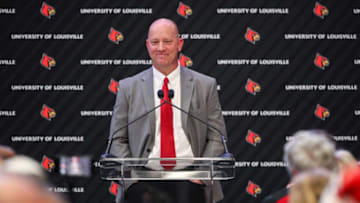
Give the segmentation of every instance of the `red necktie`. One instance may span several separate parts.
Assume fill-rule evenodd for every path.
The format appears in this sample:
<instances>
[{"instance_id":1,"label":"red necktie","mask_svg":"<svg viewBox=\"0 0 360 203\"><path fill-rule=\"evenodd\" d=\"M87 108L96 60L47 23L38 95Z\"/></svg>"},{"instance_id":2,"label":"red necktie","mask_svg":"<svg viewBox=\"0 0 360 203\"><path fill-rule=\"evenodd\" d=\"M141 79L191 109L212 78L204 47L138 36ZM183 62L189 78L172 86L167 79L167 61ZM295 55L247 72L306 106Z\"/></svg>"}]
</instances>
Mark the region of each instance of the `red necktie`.
<instances>
[{"instance_id":1,"label":"red necktie","mask_svg":"<svg viewBox=\"0 0 360 203\"><path fill-rule=\"evenodd\" d=\"M166 103L161 106L161 118L160 122L161 142L161 158L175 158L176 156L174 140L173 119L173 114L171 105L163 101L160 102L162 103ZM168 88L168 84L169 80L165 76L163 87L162 89L164 93L164 100L166 100L170 103L172 102L169 98L168 92L169 92ZM175 168L176 161L174 160L169 160L165 161L165 160L160 162L163 167L166 170L171 170L174 166Z\"/></svg>"}]
</instances>

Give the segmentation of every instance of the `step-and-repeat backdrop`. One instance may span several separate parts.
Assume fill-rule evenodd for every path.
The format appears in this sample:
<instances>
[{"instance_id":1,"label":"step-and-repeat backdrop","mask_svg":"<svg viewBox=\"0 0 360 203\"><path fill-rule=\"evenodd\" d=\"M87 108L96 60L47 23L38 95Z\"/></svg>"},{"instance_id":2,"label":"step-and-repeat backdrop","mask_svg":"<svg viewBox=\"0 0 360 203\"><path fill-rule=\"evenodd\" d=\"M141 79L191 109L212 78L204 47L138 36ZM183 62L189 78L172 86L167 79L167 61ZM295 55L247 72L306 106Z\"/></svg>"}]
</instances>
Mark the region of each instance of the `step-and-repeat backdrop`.
<instances>
[{"instance_id":1,"label":"step-and-repeat backdrop","mask_svg":"<svg viewBox=\"0 0 360 203\"><path fill-rule=\"evenodd\" d=\"M360 2L349 0L338 1L312 0L297 1L293 0L282 0L170 1L115 0L65 1L54 0L38 1L2 0L0 4L0 79L1 83L0 118L0 144L13 147L18 154L25 154L40 162L47 172L54 191L66 195L73 202L112 202L118 188L118 183L100 180L97 166L99 157L105 150L115 96L119 80L137 73L152 65L145 46L148 27L153 20L162 17L170 18L178 24L181 36L186 41L178 60L186 67L215 77L218 83L218 89L229 136L229 147L236 157L236 179L222 183L226 197L222 202L259 202L267 195L285 186L289 180L282 157L284 143L299 129L324 129L333 134L338 146L351 150L359 158L360 114L359 93L360 71Z\"/></svg>"}]
</instances>

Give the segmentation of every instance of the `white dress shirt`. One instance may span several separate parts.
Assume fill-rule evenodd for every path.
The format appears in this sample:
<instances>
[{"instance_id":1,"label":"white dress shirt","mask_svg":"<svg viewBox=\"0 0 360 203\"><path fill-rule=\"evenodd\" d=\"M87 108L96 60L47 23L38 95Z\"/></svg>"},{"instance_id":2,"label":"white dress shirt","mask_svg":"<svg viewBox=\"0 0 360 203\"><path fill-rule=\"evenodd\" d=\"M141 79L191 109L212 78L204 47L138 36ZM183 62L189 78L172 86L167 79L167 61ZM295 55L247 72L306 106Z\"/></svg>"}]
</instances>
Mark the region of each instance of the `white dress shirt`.
<instances>
[{"instance_id":1,"label":"white dress shirt","mask_svg":"<svg viewBox=\"0 0 360 203\"><path fill-rule=\"evenodd\" d=\"M153 76L154 102L155 106L160 105L160 100L158 97L158 91L162 89L165 77L167 77L169 81L168 86L168 90L174 90L174 96L172 100L171 98L171 103L181 108L181 91L180 68L179 63L177 67L173 72L166 76L153 67ZM183 128L182 129L181 115L181 111L173 107L172 106L173 113L173 117L174 139L176 155L177 158L189 158L194 157L190 144ZM160 158L161 147L160 138L161 138L160 129L160 108L155 110L156 125L155 128L155 141L152 150L149 155L149 158ZM163 167L161 166L159 161L150 161L146 166L150 168L156 170L163 170ZM178 163L173 169L180 169L186 167L185 163L180 165Z\"/></svg>"}]
</instances>

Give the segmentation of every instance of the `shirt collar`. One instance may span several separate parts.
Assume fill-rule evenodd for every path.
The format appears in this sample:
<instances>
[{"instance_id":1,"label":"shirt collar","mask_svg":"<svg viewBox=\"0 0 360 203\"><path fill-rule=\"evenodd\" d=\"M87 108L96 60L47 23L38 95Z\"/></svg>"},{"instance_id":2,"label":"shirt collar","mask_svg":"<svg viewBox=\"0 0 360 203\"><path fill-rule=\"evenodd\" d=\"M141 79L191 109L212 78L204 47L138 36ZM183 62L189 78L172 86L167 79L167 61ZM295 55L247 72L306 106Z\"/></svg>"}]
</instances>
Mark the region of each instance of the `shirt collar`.
<instances>
[{"instance_id":1,"label":"shirt collar","mask_svg":"<svg viewBox=\"0 0 360 203\"><path fill-rule=\"evenodd\" d=\"M176 79L176 78L180 76L180 67L179 62L175 70L172 71L169 75L165 76L164 74L159 71L153 66L153 73L154 79L158 80L163 81L166 76L169 80L170 82L170 83Z\"/></svg>"}]
</instances>

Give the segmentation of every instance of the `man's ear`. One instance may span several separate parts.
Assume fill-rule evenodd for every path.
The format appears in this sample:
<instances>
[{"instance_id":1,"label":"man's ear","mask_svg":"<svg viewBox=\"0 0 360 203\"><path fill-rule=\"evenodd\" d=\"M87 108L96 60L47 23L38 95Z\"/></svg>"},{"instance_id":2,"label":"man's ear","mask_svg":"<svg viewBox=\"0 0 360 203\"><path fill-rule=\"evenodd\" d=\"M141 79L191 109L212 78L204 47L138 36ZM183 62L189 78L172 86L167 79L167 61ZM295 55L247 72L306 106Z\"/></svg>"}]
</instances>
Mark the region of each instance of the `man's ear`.
<instances>
[{"instance_id":1,"label":"man's ear","mask_svg":"<svg viewBox=\"0 0 360 203\"><path fill-rule=\"evenodd\" d=\"M179 52L181 52L184 42L184 41L180 36L179 38L178 51Z\"/></svg>"},{"instance_id":2,"label":"man's ear","mask_svg":"<svg viewBox=\"0 0 360 203\"><path fill-rule=\"evenodd\" d=\"M145 43L148 53L149 51L149 49L150 43L148 39L146 39Z\"/></svg>"}]
</instances>

